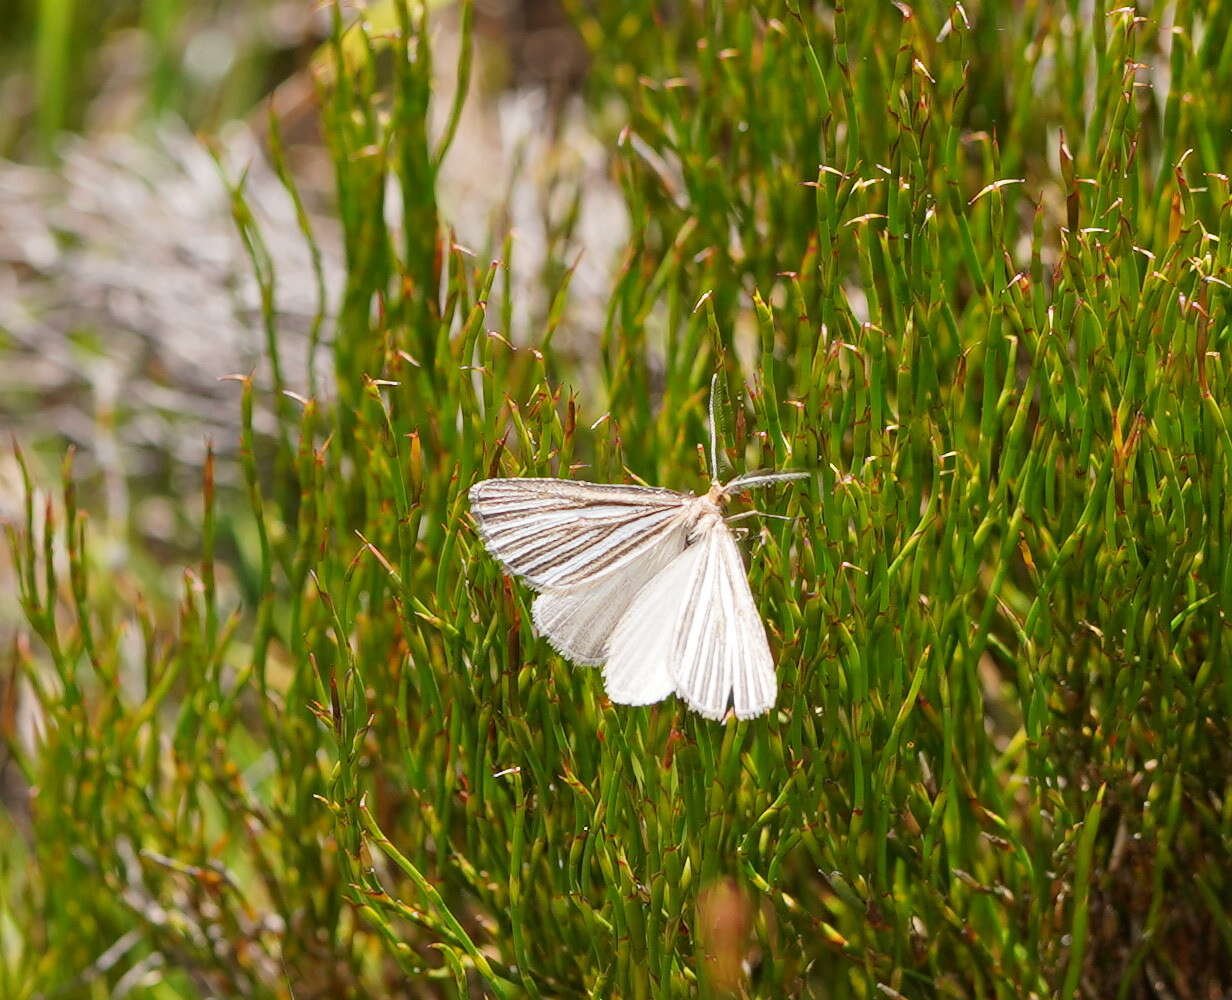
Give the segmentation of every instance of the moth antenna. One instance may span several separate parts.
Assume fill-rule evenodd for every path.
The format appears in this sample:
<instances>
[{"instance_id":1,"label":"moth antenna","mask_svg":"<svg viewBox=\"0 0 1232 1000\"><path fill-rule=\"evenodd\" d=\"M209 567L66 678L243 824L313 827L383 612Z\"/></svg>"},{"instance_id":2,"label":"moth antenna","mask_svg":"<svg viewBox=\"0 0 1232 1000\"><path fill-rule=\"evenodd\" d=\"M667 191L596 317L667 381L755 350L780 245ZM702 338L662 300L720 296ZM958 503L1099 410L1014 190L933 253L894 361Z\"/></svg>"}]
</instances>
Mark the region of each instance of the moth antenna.
<instances>
[{"instance_id":1,"label":"moth antenna","mask_svg":"<svg viewBox=\"0 0 1232 1000\"><path fill-rule=\"evenodd\" d=\"M718 376L717 372L712 375L710 391L709 406L710 452L710 468L712 481L717 482L718 473L717 452L717 432L715 416L715 399Z\"/></svg>"},{"instance_id":2,"label":"moth antenna","mask_svg":"<svg viewBox=\"0 0 1232 1000\"><path fill-rule=\"evenodd\" d=\"M725 492L747 489L777 483L808 478L810 473L802 471L796 472L758 472L748 473L731 480L723 486Z\"/></svg>"}]
</instances>

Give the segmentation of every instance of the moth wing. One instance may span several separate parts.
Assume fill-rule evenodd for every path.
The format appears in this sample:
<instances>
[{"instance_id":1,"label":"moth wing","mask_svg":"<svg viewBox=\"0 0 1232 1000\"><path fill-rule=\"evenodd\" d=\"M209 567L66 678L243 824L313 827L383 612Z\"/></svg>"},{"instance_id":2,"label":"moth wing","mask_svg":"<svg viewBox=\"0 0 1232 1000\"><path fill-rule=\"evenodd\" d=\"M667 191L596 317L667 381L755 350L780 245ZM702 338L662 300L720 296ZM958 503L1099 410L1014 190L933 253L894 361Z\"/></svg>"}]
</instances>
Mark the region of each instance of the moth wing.
<instances>
[{"instance_id":1,"label":"moth wing","mask_svg":"<svg viewBox=\"0 0 1232 1000\"><path fill-rule=\"evenodd\" d=\"M778 686L764 625L755 604L741 555L733 535L724 522L716 521L696 546L703 549L690 601L681 620L673 664L676 693L694 710L711 719L723 719L730 704L738 718L748 719L762 714L774 706Z\"/></svg>"},{"instance_id":2,"label":"moth wing","mask_svg":"<svg viewBox=\"0 0 1232 1000\"><path fill-rule=\"evenodd\" d=\"M674 692L692 709L705 717L721 721L732 706L739 718L752 718L772 708L777 694L777 684L764 626L755 606L739 550L727 526L717 520L705 529L699 539L641 589L612 634L603 675L613 702L644 705Z\"/></svg>"},{"instance_id":3,"label":"moth wing","mask_svg":"<svg viewBox=\"0 0 1232 1000\"><path fill-rule=\"evenodd\" d=\"M520 577L536 590L563 590L592 585L610 574L617 573L647 553L678 538L678 548L683 548L686 516L692 496L665 489L622 485L606 485L554 479L489 479L473 485L468 496L481 538L489 551L509 572Z\"/></svg>"},{"instance_id":4,"label":"moth wing","mask_svg":"<svg viewBox=\"0 0 1232 1000\"><path fill-rule=\"evenodd\" d=\"M682 618L686 611L689 594L703 554L699 544L687 548L639 590L612 633L603 670L604 684L608 696L615 704L644 705L659 701L675 692L676 688L672 666Z\"/></svg>"},{"instance_id":5,"label":"moth wing","mask_svg":"<svg viewBox=\"0 0 1232 1000\"><path fill-rule=\"evenodd\" d=\"M544 591L535 599L532 610L536 630L563 656L579 664L596 665L603 662L612 632L643 586L668 565L684 548L685 536L683 531L664 533L658 542L629 562L592 583L567 590Z\"/></svg>"}]
</instances>

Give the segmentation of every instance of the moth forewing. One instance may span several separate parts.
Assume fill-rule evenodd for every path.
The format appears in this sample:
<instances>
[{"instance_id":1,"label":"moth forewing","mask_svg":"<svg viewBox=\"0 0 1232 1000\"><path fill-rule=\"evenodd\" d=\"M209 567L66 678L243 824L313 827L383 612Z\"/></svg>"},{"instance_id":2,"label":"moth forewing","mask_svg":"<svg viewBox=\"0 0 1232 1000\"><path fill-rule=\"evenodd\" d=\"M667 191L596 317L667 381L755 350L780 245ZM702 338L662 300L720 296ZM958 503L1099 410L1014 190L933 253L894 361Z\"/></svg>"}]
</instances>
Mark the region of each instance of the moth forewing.
<instances>
[{"instance_id":1,"label":"moth forewing","mask_svg":"<svg viewBox=\"0 0 1232 1000\"><path fill-rule=\"evenodd\" d=\"M722 720L731 707L739 718L750 718L768 711L773 705L778 688L765 631L754 603L738 547L714 504L704 509L686 550L640 591L612 633L604 675L609 697L618 703L643 704L673 691L691 708L709 719Z\"/></svg>"},{"instance_id":2,"label":"moth forewing","mask_svg":"<svg viewBox=\"0 0 1232 1000\"><path fill-rule=\"evenodd\" d=\"M591 585L609 574L620 571L650 551L682 534L688 504L694 497L666 489L635 486L591 484L563 479L487 479L472 486L468 495L480 536L488 550L511 573L521 577L535 590L564 590Z\"/></svg>"},{"instance_id":3,"label":"moth forewing","mask_svg":"<svg viewBox=\"0 0 1232 1000\"><path fill-rule=\"evenodd\" d=\"M747 719L762 714L775 705L777 682L765 628L754 601L740 551L730 529L721 519L710 524L700 545L705 547L705 560L694 591L695 605L683 616L677 649L676 691L689 706L708 718L722 719L730 706L738 718Z\"/></svg>"}]
</instances>

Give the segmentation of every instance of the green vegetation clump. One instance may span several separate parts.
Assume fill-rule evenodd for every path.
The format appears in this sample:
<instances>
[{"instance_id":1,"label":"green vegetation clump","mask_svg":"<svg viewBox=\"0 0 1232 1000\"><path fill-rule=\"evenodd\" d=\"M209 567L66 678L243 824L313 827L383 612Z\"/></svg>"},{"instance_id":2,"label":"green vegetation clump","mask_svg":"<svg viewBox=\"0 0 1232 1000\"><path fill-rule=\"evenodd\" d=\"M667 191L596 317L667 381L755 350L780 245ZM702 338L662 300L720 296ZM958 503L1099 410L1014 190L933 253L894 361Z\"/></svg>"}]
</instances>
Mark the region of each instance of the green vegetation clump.
<instances>
[{"instance_id":1,"label":"green vegetation clump","mask_svg":"<svg viewBox=\"0 0 1232 1000\"><path fill-rule=\"evenodd\" d=\"M525 307L510 276L520 243L496 231L488 247L458 247L436 195L445 141L425 125L433 99L432 13L395 2L393 25L335 27L319 78L322 128L334 168L347 271L329 348L330 390L299 401L246 377L237 387L245 494L218 496L206 464L201 558L187 568L173 617L99 555L70 473L61 502L30 499L9 534L25 624L0 665L0 764L29 794L0 814L0 995L7 997L997 997L1215 997L1232 990L1232 633L1232 190L1232 8L1215 4L902 4L656 3L626 0L571 11L592 55L583 98L628 212L630 236L600 330L569 325L571 260L542 263L543 318L526 342L509 336ZM484 476L554 475L704 489L707 389L717 371L733 402L721 445L732 468L808 469L814 477L758 497L764 509L793 519L748 521L749 577L778 662L779 705L765 718L718 726L670 701L641 710L611 706L595 671L566 664L532 631L528 593L484 554L466 510L466 488ZM239 189L235 209L263 288L279 279ZM467 92L471 27L464 12L457 111ZM278 318L268 312L269 353L278 360Z\"/></svg>"}]
</instances>

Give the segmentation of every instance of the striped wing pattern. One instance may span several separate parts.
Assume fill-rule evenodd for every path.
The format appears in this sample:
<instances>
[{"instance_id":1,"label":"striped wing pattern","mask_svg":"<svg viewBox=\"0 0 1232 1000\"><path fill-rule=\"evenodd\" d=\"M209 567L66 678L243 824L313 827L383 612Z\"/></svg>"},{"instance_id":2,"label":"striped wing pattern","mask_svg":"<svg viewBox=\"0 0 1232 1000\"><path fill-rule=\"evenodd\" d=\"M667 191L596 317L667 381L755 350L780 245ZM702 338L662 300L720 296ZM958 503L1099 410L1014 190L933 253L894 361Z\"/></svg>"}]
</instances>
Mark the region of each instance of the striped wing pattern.
<instances>
[{"instance_id":1,"label":"striped wing pattern","mask_svg":"<svg viewBox=\"0 0 1232 1000\"><path fill-rule=\"evenodd\" d=\"M536 629L563 655L579 664L604 664L604 685L613 703L647 705L676 693L690 708L709 719L722 720L732 708L738 718L751 718L773 708L778 688L765 629L754 602L739 549L712 496L700 497L664 489L546 479L489 479L473 485L468 495L481 538L496 560L539 592L532 609Z\"/></svg>"},{"instance_id":2,"label":"striped wing pattern","mask_svg":"<svg viewBox=\"0 0 1232 1000\"><path fill-rule=\"evenodd\" d=\"M532 612L536 628L560 654L577 663L593 666L602 663L605 658L610 635L640 590L684 550L684 531L668 534L658 545L647 550L619 571L608 575L592 585L565 591L543 591L534 601Z\"/></svg>"},{"instance_id":3,"label":"striped wing pattern","mask_svg":"<svg viewBox=\"0 0 1232 1000\"><path fill-rule=\"evenodd\" d=\"M731 706L738 718L752 718L772 708L778 691L774 668L763 624L755 606L739 550L729 529L719 517L706 523L698 539L641 590L615 628L608 645L604 677L609 697L621 704L648 704L675 692L693 710L710 719L722 720Z\"/></svg>"},{"instance_id":4,"label":"striped wing pattern","mask_svg":"<svg viewBox=\"0 0 1232 1000\"><path fill-rule=\"evenodd\" d=\"M468 495L485 546L510 573L521 577L536 590L564 590L591 585L636 563L640 558L664 545L684 547L684 534L693 496L665 489L622 485L604 485L564 480L562 479L490 479L474 484Z\"/></svg>"}]
</instances>

